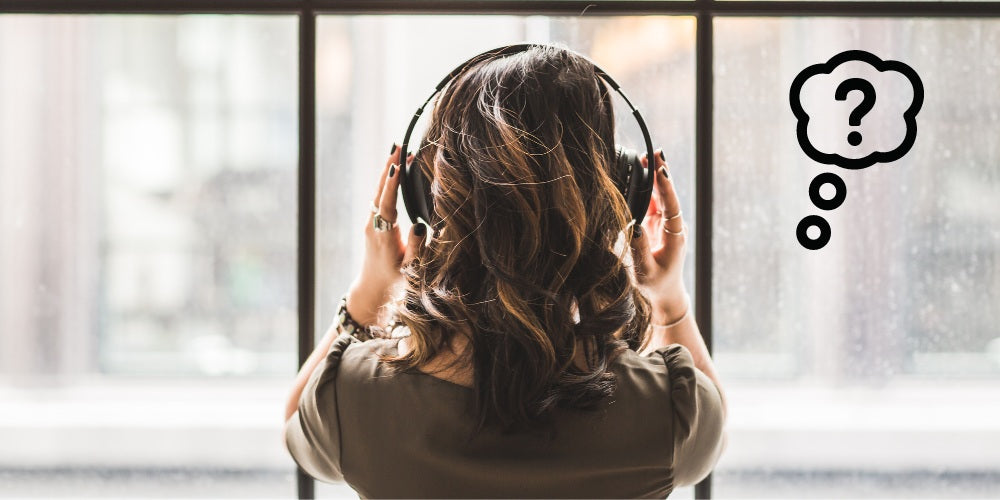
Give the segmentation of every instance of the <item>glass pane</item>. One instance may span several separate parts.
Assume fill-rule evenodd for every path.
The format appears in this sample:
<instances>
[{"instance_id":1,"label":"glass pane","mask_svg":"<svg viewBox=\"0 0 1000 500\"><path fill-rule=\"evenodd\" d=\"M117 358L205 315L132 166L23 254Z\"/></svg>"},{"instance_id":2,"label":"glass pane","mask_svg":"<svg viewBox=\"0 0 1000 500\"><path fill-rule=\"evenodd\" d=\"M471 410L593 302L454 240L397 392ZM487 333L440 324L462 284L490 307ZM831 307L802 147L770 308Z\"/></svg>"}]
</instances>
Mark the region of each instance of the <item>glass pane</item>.
<instances>
[{"instance_id":1,"label":"glass pane","mask_svg":"<svg viewBox=\"0 0 1000 500\"><path fill-rule=\"evenodd\" d=\"M463 16L323 16L318 23L317 76L320 233L319 290L319 331L331 323L336 303L358 271L364 243L361 230L382 167L393 142L400 142L412 115L446 73L470 57L485 50L522 41L559 42L590 57L620 84L627 96L642 111L655 145L663 147L686 214L694 214L694 19L690 17L640 16L628 17ZM636 148L643 138L623 101L616 96L619 142ZM404 231L408 231L408 221L401 201L399 208ZM693 241L691 237L688 273L693 278ZM343 494L345 490L327 490L321 488L324 497ZM678 491L671 496L691 497L690 489ZM696 220L687 218L690 230L696 230ZM693 291L693 279L687 283Z\"/></svg>"},{"instance_id":2,"label":"glass pane","mask_svg":"<svg viewBox=\"0 0 1000 500\"><path fill-rule=\"evenodd\" d=\"M281 407L296 364L295 223L297 145L296 22L295 16L40 16L0 15L0 267L0 482L3 495L92 497L283 496L293 491L292 464L281 444Z\"/></svg>"},{"instance_id":3,"label":"glass pane","mask_svg":"<svg viewBox=\"0 0 1000 500\"><path fill-rule=\"evenodd\" d=\"M721 18L715 21L715 169L714 295L716 359L731 399L730 442L716 476L716 493L723 497L948 497L994 495L1000 490L1000 404L1000 229L1000 149L996 131L1000 121L1000 90L994 78L1000 69L1000 20L802 19ZM790 83L801 70L848 49L863 49L885 59L903 61L918 73L926 90L915 145L902 160L857 171L812 162L799 147L789 100ZM834 172L846 182L846 202L831 213L816 209L807 194L811 180L821 172ZM829 220L833 235L826 247L812 252L799 245L794 232L800 219L811 213ZM811 98L833 108L834 95Z\"/></svg>"}]
</instances>

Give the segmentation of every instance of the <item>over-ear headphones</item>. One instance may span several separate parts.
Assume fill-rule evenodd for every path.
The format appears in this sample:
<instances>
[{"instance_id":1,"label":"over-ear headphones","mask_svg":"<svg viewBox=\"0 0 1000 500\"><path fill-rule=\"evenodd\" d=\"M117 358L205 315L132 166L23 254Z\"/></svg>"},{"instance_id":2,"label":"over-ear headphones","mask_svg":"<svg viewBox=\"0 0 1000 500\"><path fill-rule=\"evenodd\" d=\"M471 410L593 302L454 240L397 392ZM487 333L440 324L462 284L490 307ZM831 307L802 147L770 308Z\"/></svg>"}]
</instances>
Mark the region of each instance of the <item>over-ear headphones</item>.
<instances>
[{"instance_id":1,"label":"over-ear headphones","mask_svg":"<svg viewBox=\"0 0 1000 500\"><path fill-rule=\"evenodd\" d=\"M594 71L601 78L625 100L638 124L643 135L647 152L647 168L643 169L639 155L635 151L616 144L615 149L616 155L613 167L612 177L624 196L636 225L641 223L647 211L651 196L655 163L652 142L645 123L640 113L623 92L618 84L603 70L594 63ZM404 204L412 223L422 222L430 226L430 218L433 202L430 188L431 184L418 160L421 155L416 155L408 166L401 168L401 186ZM541 45L525 43L506 46L484 52L471 58L454 69L438 84L434 91L417 110L411 120L401 144L400 158L406 158L411 134L418 120L428 103L451 81L470 66L488 59L498 58L525 51Z\"/></svg>"}]
</instances>

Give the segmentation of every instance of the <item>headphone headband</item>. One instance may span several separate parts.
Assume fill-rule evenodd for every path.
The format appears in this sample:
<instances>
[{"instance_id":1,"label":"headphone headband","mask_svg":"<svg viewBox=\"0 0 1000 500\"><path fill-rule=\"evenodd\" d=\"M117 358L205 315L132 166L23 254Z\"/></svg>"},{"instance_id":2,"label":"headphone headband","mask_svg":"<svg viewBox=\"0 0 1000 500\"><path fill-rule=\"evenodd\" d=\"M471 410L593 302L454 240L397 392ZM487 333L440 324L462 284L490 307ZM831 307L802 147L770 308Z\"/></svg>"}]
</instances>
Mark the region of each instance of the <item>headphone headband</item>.
<instances>
[{"instance_id":1,"label":"headphone headband","mask_svg":"<svg viewBox=\"0 0 1000 500\"><path fill-rule=\"evenodd\" d=\"M642 132L647 152L647 175L629 175L631 187L625 191L635 193L634 197L625 196L636 225L641 223L649 204L652 188L654 157L652 142L645 122L641 114L624 93L618 84L602 69L584 55L573 52L578 56L590 62L596 74L621 96L629 107ZM519 43L492 49L473 56L458 66L442 79L431 94L415 112L407 128L401 144L400 158L407 158L408 144L413 130L428 103L446 86L469 67L483 61L507 56L526 51L535 47L546 47L546 45L534 43ZM422 222L430 226L430 222L424 218L429 216L430 208L404 188L403 196L407 211L412 223ZM423 175L419 172L409 172L409 164L401 168L403 174L401 186L405 185L409 178ZM562 47L555 47L560 50L573 51Z\"/></svg>"}]
</instances>

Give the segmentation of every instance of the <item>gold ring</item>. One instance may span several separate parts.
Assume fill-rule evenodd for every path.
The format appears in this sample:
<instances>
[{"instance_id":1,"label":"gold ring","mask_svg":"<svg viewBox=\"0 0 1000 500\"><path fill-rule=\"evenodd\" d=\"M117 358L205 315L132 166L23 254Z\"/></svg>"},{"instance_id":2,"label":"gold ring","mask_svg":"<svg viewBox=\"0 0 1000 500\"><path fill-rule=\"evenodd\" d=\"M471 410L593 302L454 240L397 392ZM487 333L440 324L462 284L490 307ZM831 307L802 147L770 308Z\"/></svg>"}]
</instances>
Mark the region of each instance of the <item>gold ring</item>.
<instances>
[{"instance_id":1,"label":"gold ring","mask_svg":"<svg viewBox=\"0 0 1000 500\"><path fill-rule=\"evenodd\" d=\"M686 232L687 228L686 224L684 224L681 230L676 232L672 231L671 231L664 226L663 230L666 234L674 236L678 236L682 235Z\"/></svg>"},{"instance_id":2,"label":"gold ring","mask_svg":"<svg viewBox=\"0 0 1000 500\"><path fill-rule=\"evenodd\" d=\"M681 216L683 211L679 210L678 213L672 216L666 217L662 217L662 221L665 223L669 221L677 218Z\"/></svg>"}]
</instances>

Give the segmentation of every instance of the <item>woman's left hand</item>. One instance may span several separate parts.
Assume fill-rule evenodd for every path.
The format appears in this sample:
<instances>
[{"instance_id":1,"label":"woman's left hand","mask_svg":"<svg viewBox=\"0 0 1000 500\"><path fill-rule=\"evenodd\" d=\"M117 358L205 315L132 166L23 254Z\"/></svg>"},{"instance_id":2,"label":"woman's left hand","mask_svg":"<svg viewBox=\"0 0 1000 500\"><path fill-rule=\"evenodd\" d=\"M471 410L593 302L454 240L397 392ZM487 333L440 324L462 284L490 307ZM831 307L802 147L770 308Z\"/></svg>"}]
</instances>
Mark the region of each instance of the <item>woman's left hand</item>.
<instances>
[{"instance_id":1,"label":"woman's left hand","mask_svg":"<svg viewBox=\"0 0 1000 500\"><path fill-rule=\"evenodd\" d=\"M379 309L389 301L393 288L402 281L401 269L413 258L419 245L423 243L426 229L422 224L413 224L407 242L404 246L397 222L397 194L401 176L399 164L400 148L394 145L381 176L364 228L366 245L362 269L350 287L347 298L348 313L360 324L369 326L379 322ZM378 216L382 220L381 228L376 228ZM407 156L408 165L413 154Z\"/></svg>"}]
</instances>

